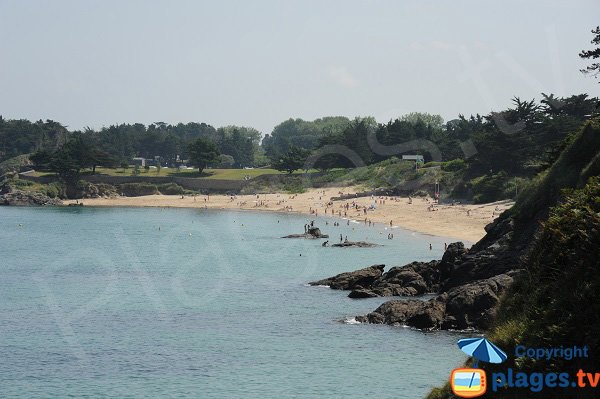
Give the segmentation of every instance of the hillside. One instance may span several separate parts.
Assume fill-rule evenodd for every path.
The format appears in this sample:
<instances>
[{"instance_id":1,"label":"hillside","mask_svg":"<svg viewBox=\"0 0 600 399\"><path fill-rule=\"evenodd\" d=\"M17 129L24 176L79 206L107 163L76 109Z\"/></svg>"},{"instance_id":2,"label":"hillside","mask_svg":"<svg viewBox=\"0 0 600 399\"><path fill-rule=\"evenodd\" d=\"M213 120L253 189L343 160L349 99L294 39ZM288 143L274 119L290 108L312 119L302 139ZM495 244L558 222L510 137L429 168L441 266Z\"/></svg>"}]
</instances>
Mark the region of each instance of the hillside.
<instances>
[{"instance_id":1,"label":"hillside","mask_svg":"<svg viewBox=\"0 0 600 399\"><path fill-rule=\"evenodd\" d=\"M600 319L598 306L600 299L599 259L600 255L600 146L600 121L596 120L587 124L578 134L571 137L568 145L552 168L522 195L515 206L504 218L514 220L513 242L535 237L520 265L522 272L500 302L497 318L487 336L499 346L509 350L509 360L501 365L484 364L483 368L491 372L512 368L516 372L569 372L573 377L579 369L596 371L600 362ZM589 346L589 358L569 360L516 360L510 352L516 345L552 347ZM589 389L544 389L544 397L553 398L575 397L580 398L595 398L598 394ZM530 390L511 388L485 394L490 398L523 398ZM430 399L448 398L452 396L447 386L443 389L432 392Z\"/></svg>"}]
</instances>

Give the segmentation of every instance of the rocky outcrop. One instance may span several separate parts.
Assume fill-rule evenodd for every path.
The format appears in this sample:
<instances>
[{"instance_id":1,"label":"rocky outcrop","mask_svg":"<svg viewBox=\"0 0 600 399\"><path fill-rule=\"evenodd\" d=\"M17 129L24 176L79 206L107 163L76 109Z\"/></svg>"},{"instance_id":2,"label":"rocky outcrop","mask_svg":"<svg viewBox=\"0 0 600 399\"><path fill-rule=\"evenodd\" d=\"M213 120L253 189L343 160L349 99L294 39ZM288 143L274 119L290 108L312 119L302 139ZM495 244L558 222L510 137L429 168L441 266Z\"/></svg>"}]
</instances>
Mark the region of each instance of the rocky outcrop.
<instances>
[{"instance_id":1,"label":"rocky outcrop","mask_svg":"<svg viewBox=\"0 0 600 399\"><path fill-rule=\"evenodd\" d=\"M421 329L484 329L489 327L495 315L495 310L500 300L500 296L510 285L513 281L513 277L503 274L492 278L473 282L460 286L427 301L417 300L394 300L388 301L372 312L366 315L356 317L357 321L365 323L399 325L406 325Z\"/></svg>"},{"instance_id":2,"label":"rocky outcrop","mask_svg":"<svg viewBox=\"0 0 600 399\"><path fill-rule=\"evenodd\" d=\"M363 298L385 296L413 296L437 292L440 284L439 260L429 262L416 262L400 267L393 267L388 271L383 274L384 265L377 265L378 271L377 278L372 279L368 284L363 283L358 287L346 285L338 287L335 289L349 290L353 290L348 296L352 298ZM360 274L376 266L371 267L343 274L322 280L318 283L336 280L357 274ZM320 284L310 283L313 285L330 285L326 283Z\"/></svg>"},{"instance_id":3,"label":"rocky outcrop","mask_svg":"<svg viewBox=\"0 0 600 399\"><path fill-rule=\"evenodd\" d=\"M318 286L326 285L333 289L342 290L353 290L371 286L373 282L382 275L385 265L374 265L357 271L342 273L329 278L309 283L309 285Z\"/></svg>"},{"instance_id":4,"label":"rocky outcrop","mask_svg":"<svg viewBox=\"0 0 600 399\"><path fill-rule=\"evenodd\" d=\"M323 234L321 232L319 228L315 227L309 227L307 231L305 233L301 234L293 234L282 237L283 238L307 238L312 239L325 238L329 238L329 235Z\"/></svg>"},{"instance_id":5,"label":"rocky outcrop","mask_svg":"<svg viewBox=\"0 0 600 399\"><path fill-rule=\"evenodd\" d=\"M386 302L374 311L366 315L357 317L358 321L370 323L401 324L428 329L484 329L490 326L503 293L507 290L520 270L519 260L526 250L528 242L524 236L513 238L513 226L510 218L501 218L486 227L487 235L468 251L461 242L450 243L441 260L426 262L413 262L403 266L392 267L374 278L364 280L359 284L338 284L336 288L350 290L349 298L363 298L397 296L419 296L425 294L436 294L436 297L427 301L417 300L394 300ZM323 280L323 284L330 285L327 281L333 281L340 276L347 278L355 273L364 273L368 268Z\"/></svg>"},{"instance_id":6,"label":"rocky outcrop","mask_svg":"<svg viewBox=\"0 0 600 399\"><path fill-rule=\"evenodd\" d=\"M44 194L38 192L30 191L13 190L13 191L0 195L0 205L23 206L42 206L46 205L53 206L62 205L62 200L55 198L51 198Z\"/></svg>"},{"instance_id":7,"label":"rocky outcrop","mask_svg":"<svg viewBox=\"0 0 600 399\"><path fill-rule=\"evenodd\" d=\"M374 311L364 316L357 316L356 321L363 323L398 325L407 325L422 329L435 329L440 327L444 318L445 308L444 295L429 301L413 300L393 300L385 302Z\"/></svg>"},{"instance_id":8,"label":"rocky outcrop","mask_svg":"<svg viewBox=\"0 0 600 399\"><path fill-rule=\"evenodd\" d=\"M488 328L491 324L495 315L496 306L499 303L501 294L512 284L514 273L510 273L513 275L504 274L458 286L448 291L445 301L446 305L446 312L442 327L445 329Z\"/></svg>"},{"instance_id":9,"label":"rocky outcrop","mask_svg":"<svg viewBox=\"0 0 600 399\"><path fill-rule=\"evenodd\" d=\"M340 247L345 248L352 247L367 248L381 246L378 244L376 244L363 241L343 241L345 242L337 243L330 246L335 247Z\"/></svg>"}]
</instances>

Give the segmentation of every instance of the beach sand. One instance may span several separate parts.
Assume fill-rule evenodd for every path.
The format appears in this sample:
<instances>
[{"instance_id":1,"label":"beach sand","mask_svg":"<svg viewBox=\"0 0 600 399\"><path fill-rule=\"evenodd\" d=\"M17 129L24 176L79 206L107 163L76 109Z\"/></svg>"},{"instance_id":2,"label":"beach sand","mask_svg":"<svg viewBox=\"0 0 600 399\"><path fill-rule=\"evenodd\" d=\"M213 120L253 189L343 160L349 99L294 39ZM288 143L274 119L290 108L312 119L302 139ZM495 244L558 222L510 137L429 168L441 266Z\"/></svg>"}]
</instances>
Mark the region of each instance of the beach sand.
<instances>
[{"instance_id":1,"label":"beach sand","mask_svg":"<svg viewBox=\"0 0 600 399\"><path fill-rule=\"evenodd\" d=\"M334 201L330 206L330 198L346 194L354 194L358 188L345 187L341 188L311 189L301 194L278 193L254 195L238 195L234 197L223 195L202 195L181 197L177 195L155 195L136 197L126 197L89 199L79 200L86 206L113 207L167 207L256 210L305 213L309 215L333 217L339 219L350 219L364 223L365 219L386 227L399 227L427 234L449 237L474 243L485 235L484 226L491 222L503 211L512 206L512 201L502 201L490 204L470 205L461 204L451 205L435 205L433 210L429 210L434 201L428 198L413 198L411 204L407 197L361 197L354 199ZM368 208L374 204L375 208L364 213L363 206ZM360 209L352 208L353 201ZM74 199L64 204L77 203Z\"/></svg>"}]
</instances>

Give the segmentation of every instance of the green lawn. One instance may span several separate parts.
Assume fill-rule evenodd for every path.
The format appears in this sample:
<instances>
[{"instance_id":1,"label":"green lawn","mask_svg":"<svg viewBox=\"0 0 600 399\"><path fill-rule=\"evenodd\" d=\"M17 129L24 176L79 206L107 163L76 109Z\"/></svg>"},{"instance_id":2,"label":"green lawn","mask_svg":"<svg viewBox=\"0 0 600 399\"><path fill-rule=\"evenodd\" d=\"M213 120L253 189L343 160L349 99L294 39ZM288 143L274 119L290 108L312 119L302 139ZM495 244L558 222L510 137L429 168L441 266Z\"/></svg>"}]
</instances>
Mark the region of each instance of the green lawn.
<instances>
[{"instance_id":1,"label":"green lawn","mask_svg":"<svg viewBox=\"0 0 600 399\"><path fill-rule=\"evenodd\" d=\"M147 171L141 168L139 176L152 177L160 176L161 177L173 176L184 177L199 177L210 179L241 180L246 176L252 178L266 174L280 174L284 173L273 169L205 169L200 177L197 170L198 169L184 169L166 168L162 167L159 174L157 169L151 169ZM132 176L133 168L131 167L127 169L119 168L104 168L98 167L95 174L101 174L113 176ZM52 173L40 171L37 171L30 174L34 176L39 176L52 175ZM299 170L295 173L301 173Z\"/></svg>"}]
</instances>

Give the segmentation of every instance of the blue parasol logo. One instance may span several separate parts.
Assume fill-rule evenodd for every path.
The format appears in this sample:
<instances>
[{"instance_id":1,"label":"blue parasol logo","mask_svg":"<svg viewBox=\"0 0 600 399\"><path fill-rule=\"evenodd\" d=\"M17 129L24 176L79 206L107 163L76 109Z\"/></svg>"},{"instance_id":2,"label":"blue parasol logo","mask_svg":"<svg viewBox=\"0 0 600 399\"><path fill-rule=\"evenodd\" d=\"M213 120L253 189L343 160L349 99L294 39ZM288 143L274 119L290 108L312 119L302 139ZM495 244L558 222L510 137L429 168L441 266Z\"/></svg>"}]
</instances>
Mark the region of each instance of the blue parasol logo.
<instances>
[{"instance_id":1,"label":"blue parasol logo","mask_svg":"<svg viewBox=\"0 0 600 399\"><path fill-rule=\"evenodd\" d=\"M479 361L498 364L504 362L507 358L506 352L504 352L494 344L485 338L468 338L464 339L460 339L457 344L460 349L468 355L474 358L473 368L477 368Z\"/></svg>"},{"instance_id":2,"label":"blue parasol logo","mask_svg":"<svg viewBox=\"0 0 600 399\"><path fill-rule=\"evenodd\" d=\"M487 379L485 371L477 368L479 361L491 363L501 363L507 359L506 353L485 338L469 338L465 339L460 339L457 344L460 349L468 355L473 357L473 363L472 368L461 368L453 370L450 381L452 390L455 395L464 398L472 398L482 396L487 391Z\"/></svg>"}]
</instances>

